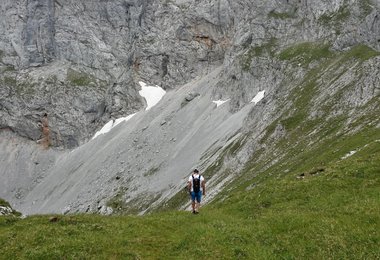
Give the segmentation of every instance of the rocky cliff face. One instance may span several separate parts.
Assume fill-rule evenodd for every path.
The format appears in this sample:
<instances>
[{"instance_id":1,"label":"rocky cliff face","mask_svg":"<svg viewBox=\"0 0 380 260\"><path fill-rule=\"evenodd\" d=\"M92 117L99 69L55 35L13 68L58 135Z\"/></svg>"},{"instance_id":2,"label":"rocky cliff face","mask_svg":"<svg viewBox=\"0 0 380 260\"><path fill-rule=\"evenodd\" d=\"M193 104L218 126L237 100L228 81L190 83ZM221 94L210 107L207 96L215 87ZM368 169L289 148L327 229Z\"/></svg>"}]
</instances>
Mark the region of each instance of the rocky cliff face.
<instances>
[{"instance_id":1,"label":"rocky cliff face","mask_svg":"<svg viewBox=\"0 0 380 260\"><path fill-rule=\"evenodd\" d=\"M123 1L65 1L39 1L5 1L2 5L2 13L4 28L1 38L1 52L4 74L2 82L2 96L8 100L2 102L3 111L10 111L2 114L1 127L9 127L20 135L36 141L39 136L37 123L42 113L48 113L53 134L52 145L70 148L77 146L91 136L97 128L110 119L139 109L144 105L137 93L138 87L137 82L140 78L167 88L173 88L182 85L209 68L222 63L227 45L227 36L232 23L228 3L196 4L187 1L177 4L173 2ZM23 104L25 108L22 114L29 113L29 117L18 118L15 114Z\"/></svg>"},{"instance_id":2,"label":"rocky cliff face","mask_svg":"<svg viewBox=\"0 0 380 260\"><path fill-rule=\"evenodd\" d=\"M378 122L372 118L364 118L371 110L378 111L379 76L380 24L380 2L371 0L299 1L230 1L226 0L198 1L177 0L171 1L88 1L57 0L9 1L1 2L0 61L0 93L1 177L6 184L1 195L12 201L22 202L21 208L31 212L61 211L65 208L74 211L95 211L104 208L112 195L124 207L141 204L138 211L144 211L150 204L159 205L181 189L183 180L192 167L201 165L202 169L213 172L215 188L220 180L231 180L235 175L224 176L229 172L239 173L258 151L264 151L259 159L264 161L276 154L286 153L270 144L293 133L298 126L310 121L310 131L303 132L317 139L321 129L325 127L322 119L343 122L342 129L351 123L360 120L378 127ZM122 129L114 130L109 136L87 143L97 130L110 120L142 110L145 102L138 94L140 80L163 87L170 93L153 111L142 112ZM48 116L51 149L43 150L36 142L42 138L41 120L45 112ZM265 99L256 105L250 102L257 93L265 90ZM211 100L230 100L224 105L216 109ZM191 102L184 99L189 93L196 94ZM63 150L78 147L72 154ZM233 155L223 152L235 148ZM145 204L137 199L145 195Z\"/></svg>"},{"instance_id":3,"label":"rocky cliff face","mask_svg":"<svg viewBox=\"0 0 380 260\"><path fill-rule=\"evenodd\" d=\"M137 94L139 78L166 88L175 88L223 63L226 67L227 75L238 80L223 79L220 92L229 95L241 96L245 92L245 99L235 101L245 103L254 93L252 86L252 77L246 73L240 76L241 68L230 69L232 62L244 63L245 70L250 70L252 54L260 50L265 58L287 45L298 42L309 41L329 42L334 49L341 50L359 43L364 43L374 48L379 49L379 33L378 1L269 1L264 4L253 1L211 1L206 3L189 1L66 1L39 0L35 1L3 1L1 6L2 28L0 43L2 67L1 109L2 115L1 128L8 127L20 135L36 141L41 133L37 123L44 112L48 113L53 137L52 142L53 146L75 147L87 140L107 120L140 109L144 104Z\"/></svg>"}]
</instances>

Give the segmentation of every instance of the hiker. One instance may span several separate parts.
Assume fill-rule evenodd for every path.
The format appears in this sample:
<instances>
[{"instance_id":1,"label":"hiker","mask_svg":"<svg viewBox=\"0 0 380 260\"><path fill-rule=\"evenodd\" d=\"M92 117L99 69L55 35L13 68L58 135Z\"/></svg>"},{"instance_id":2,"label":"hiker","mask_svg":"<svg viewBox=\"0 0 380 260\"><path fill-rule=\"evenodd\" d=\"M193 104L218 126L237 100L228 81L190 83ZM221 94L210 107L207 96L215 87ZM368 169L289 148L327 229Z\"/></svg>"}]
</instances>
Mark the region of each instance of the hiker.
<instances>
[{"instance_id":1,"label":"hiker","mask_svg":"<svg viewBox=\"0 0 380 260\"><path fill-rule=\"evenodd\" d=\"M188 189L190 193L192 202L192 213L194 214L198 214L201 201L202 195L205 195L205 190L206 192L205 185L205 181L203 176L199 174L199 170L195 169L190 177L189 176L188 183Z\"/></svg>"}]
</instances>

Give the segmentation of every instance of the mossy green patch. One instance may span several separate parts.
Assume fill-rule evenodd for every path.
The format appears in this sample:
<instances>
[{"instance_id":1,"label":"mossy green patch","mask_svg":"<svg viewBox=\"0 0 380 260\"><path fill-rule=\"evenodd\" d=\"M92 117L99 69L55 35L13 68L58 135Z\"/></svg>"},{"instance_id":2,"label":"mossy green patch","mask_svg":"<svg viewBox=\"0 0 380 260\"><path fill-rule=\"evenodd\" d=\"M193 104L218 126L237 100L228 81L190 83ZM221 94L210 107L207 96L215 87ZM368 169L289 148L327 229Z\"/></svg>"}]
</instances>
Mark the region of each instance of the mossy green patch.
<instances>
[{"instance_id":1,"label":"mossy green patch","mask_svg":"<svg viewBox=\"0 0 380 260\"><path fill-rule=\"evenodd\" d=\"M67 80L74 86L88 86L92 83L95 83L96 81L94 77L84 72L77 71L70 68L67 71Z\"/></svg>"},{"instance_id":2,"label":"mossy green patch","mask_svg":"<svg viewBox=\"0 0 380 260\"><path fill-rule=\"evenodd\" d=\"M374 5L371 0L359 0L358 2L361 13L363 18L367 16L373 11L374 7Z\"/></svg>"},{"instance_id":3,"label":"mossy green patch","mask_svg":"<svg viewBox=\"0 0 380 260\"><path fill-rule=\"evenodd\" d=\"M264 136L260 139L260 143L263 144L267 141L268 141L269 137L274 133L276 128L279 124L279 120L276 120L274 121L267 127L266 128L264 131L265 132Z\"/></svg>"},{"instance_id":4,"label":"mossy green patch","mask_svg":"<svg viewBox=\"0 0 380 260\"><path fill-rule=\"evenodd\" d=\"M332 57L332 53L329 48L330 47L328 44L318 43L304 42L306 43L301 43L290 47L282 51L277 57L281 60L287 60L300 65L305 66L309 65L311 62Z\"/></svg>"},{"instance_id":5,"label":"mossy green patch","mask_svg":"<svg viewBox=\"0 0 380 260\"><path fill-rule=\"evenodd\" d=\"M15 76L4 76L2 79L2 84L12 88L15 92L16 95L20 97L27 95L31 95L35 94L36 83L32 82L29 78L22 80L17 80Z\"/></svg>"},{"instance_id":6,"label":"mossy green patch","mask_svg":"<svg viewBox=\"0 0 380 260\"><path fill-rule=\"evenodd\" d=\"M126 207L125 199L125 195L129 188L121 187L118 191L105 205L111 208L112 208L115 213L119 213L123 211Z\"/></svg>"},{"instance_id":7,"label":"mossy green patch","mask_svg":"<svg viewBox=\"0 0 380 260\"><path fill-rule=\"evenodd\" d=\"M18 96L28 96L34 95L36 91L37 83L30 81L27 79L25 80L19 81L15 87L15 90Z\"/></svg>"},{"instance_id":8,"label":"mossy green patch","mask_svg":"<svg viewBox=\"0 0 380 260\"><path fill-rule=\"evenodd\" d=\"M330 13L326 13L320 16L318 20L322 25L327 26L331 26L335 28L335 29L339 28L342 24L348 20L351 15L351 13L348 7L349 6L341 6L336 12Z\"/></svg>"},{"instance_id":9,"label":"mossy green patch","mask_svg":"<svg viewBox=\"0 0 380 260\"><path fill-rule=\"evenodd\" d=\"M266 56L270 56L273 57L277 44L277 39L275 38L271 38L268 42L258 46L254 46L250 47L242 57L241 60L241 66L244 72L245 71L249 71L251 66L252 61L254 57Z\"/></svg>"},{"instance_id":10,"label":"mossy green patch","mask_svg":"<svg viewBox=\"0 0 380 260\"><path fill-rule=\"evenodd\" d=\"M347 51L342 54L343 56L342 63L348 61L346 60L355 59L362 62L366 61L372 58L380 55L380 52L373 49L363 44L359 44L354 46Z\"/></svg>"},{"instance_id":11,"label":"mossy green patch","mask_svg":"<svg viewBox=\"0 0 380 260\"><path fill-rule=\"evenodd\" d=\"M277 12L273 10L269 12L268 15L269 18L282 19L282 20L287 19L292 19L296 18L296 16L295 12Z\"/></svg>"},{"instance_id":12,"label":"mossy green patch","mask_svg":"<svg viewBox=\"0 0 380 260\"><path fill-rule=\"evenodd\" d=\"M16 70L14 66L12 65L8 65L2 69L2 71L3 73L8 72L14 72Z\"/></svg>"},{"instance_id":13,"label":"mossy green patch","mask_svg":"<svg viewBox=\"0 0 380 260\"><path fill-rule=\"evenodd\" d=\"M9 76L5 76L2 81L3 81L3 84L7 85L5 86L15 87L17 83L17 81L15 77Z\"/></svg>"},{"instance_id":14,"label":"mossy green patch","mask_svg":"<svg viewBox=\"0 0 380 260\"><path fill-rule=\"evenodd\" d=\"M216 160L210 165L206 168L203 174L203 176L207 179L209 179L221 169L223 165L224 157L223 155L220 155L217 160Z\"/></svg>"}]
</instances>

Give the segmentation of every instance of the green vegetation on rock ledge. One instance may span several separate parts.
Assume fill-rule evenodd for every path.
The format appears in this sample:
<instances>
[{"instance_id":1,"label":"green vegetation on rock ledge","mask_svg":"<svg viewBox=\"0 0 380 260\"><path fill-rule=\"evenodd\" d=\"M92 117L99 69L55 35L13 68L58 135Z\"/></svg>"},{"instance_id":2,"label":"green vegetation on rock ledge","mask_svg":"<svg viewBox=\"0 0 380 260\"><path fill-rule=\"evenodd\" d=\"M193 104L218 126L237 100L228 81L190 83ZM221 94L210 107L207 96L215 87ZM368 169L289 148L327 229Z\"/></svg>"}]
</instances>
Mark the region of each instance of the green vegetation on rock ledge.
<instances>
[{"instance_id":1,"label":"green vegetation on rock ledge","mask_svg":"<svg viewBox=\"0 0 380 260\"><path fill-rule=\"evenodd\" d=\"M77 71L72 69L68 69L67 72L67 80L74 86L87 86L92 83L94 83L96 82L94 78L90 75L86 73Z\"/></svg>"},{"instance_id":2,"label":"green vegetation on rock ledge","mask_svg":"<svg viewBox=\"0 0 380 260\"><path fill-rule=\"evenodd\" d=\"M359 44L359 45L354 46L347 51L342 53L344 54L344 58L343 62L344 62L350 59L356 59L362 61L362 62L374 57L379 56L380 54L380 52L373 49L363 44Z\"/></svg>"},{"instance_id":3,"label":"green vegetation on rock ledge","mask_svg":"<svg viewBox=\"0 0 380 260\"><path fill-rule=\"evenodd\" d=\"M277 12L273 10L268 13L268 17L278 19L289 19L296 18L295 12L294 11L290 12Z\"/></svg>"},{"instance_id":4,"label":"green vegetation on rock ledge","mask_svg":"<svg viewBox=\"0 0 380 260\"><path fill-rule=\"evenodd\" d=\"M2 80L3 84L7 85L5 86L15 87L17 83L17 81L15 77L7 76L5 76Z\"/></svg>"},{"instance_id":5,"label":"green vegetation on rock ledge","mask_svg":"<svg viewBox=\"0 0 380 260\"><path fill-rule=\"evenodd\" d=\"M15 87L16 92L18 96L30 95L28 96L35 94L36 90L37 83L35 83L29 80L30 79L25 79L25 80L17 82L17 84Z\"/></svg>"},{"instance_id":6,"label":"green vegetation on rock ledge","mask_svg":"<svg viewBox=\"0 0 380 260\"><path fill-rule=\"evenodd\" d=\"M330 46L327 44L322 44L307 42L299 44L290 47L282 51L278 56L280 60L288 60L303 66L309 65L312 61L317 61L324 58L328 58L332 56L332 52L329 49Z\"/></svg>"},{"instance_id":7,"label":"green vegetation on rock ledge","mask_svg":"<svg viewBox=\"0 0 380 260\"><path fill-rule=\"evenodd\" d=\"M253 46L248 49L242 57L241 60L241 66L244 72L245 71L249 71L250 67L251 67L252 59L255 57L268 56L272 57L274 56L274 52L277 44L277 39L272 37L269 41L258 46Z\"/></svg>"},{"instance_id":8,"label":"green vegetation on rock ledge","mask_svg":"<svg viewBox=\"0 0 380 260\"><path fill-rule=\"evenodd\" d=\"M370 14L372 11L374 7L374 6L371 1L372 0L359 0L359 6L363 14L363 18L364 17Z\"/></svg>"},{"instance_id":9,"label":"green vegetation on rock ledge","mask_svg":"<svg viewBox=\"0 0 380 260\"><path fill-rule=\"evenodd\" d=\"M337 150L328 150L338 142L347 147L351 144L347 140L354 140L349 134L349 129L354 129L361 134L355 139L369 142L369 136L373 141L380 138L379 129L367 127L371 125L376 125L380 124L378 116L380 112L375 97L364 106L356 108L356 113L350 116L346 113L340 113L338 109L353 109L349 105L343 108L346 99L342 93L354 93L358 85L356 81L362 78L361 63L380 54L365 45L358 45L344 52L327 54L324 50L320 56L316 55L313 61L320 60L318 64L306 73L302 81L294 87L287 99L292 100L292 105L286 109L282 109L280 117L267 127L261 143L267 142L274 132L277 125L281 125L286 133L284 137L278 139L271 145L271 149L266 149L265 161L256 159L254 169L259 170L272 161L281 161L280 167L290 170L295 166L295 157L302 156L299 167L306 167L309 161L313 167L322 167L332 159L337 157ZM329 96L323 98L317 96L326 86L326 81L330 85L344 75L348 67L358 75L350 81L346 81L344 85L331 92ZM284 59L292 61L298 60L304 55L303 46L309 46L302 44L302 48L292 46L281 53ZM276 171L284 171L279 167ZM324 78L324 83L318 79ZM313 111L315 116L310 116Z\"/></svg>"},{"instance_id":10,"label":"green vegetation on rock ledge","mask_svg":"<svg viewBox=\"0 0 380 260\"><path fill-rule=\"evenodd\" d=\"M349 18L351 14L349 9L347 6L343 6L345 7L342 7L337 11L333 13L326 13L320 16L318 20L325 26L333 26L337 29L339 29L338 26L339 26Z\"/></svg>"}]
</instances>

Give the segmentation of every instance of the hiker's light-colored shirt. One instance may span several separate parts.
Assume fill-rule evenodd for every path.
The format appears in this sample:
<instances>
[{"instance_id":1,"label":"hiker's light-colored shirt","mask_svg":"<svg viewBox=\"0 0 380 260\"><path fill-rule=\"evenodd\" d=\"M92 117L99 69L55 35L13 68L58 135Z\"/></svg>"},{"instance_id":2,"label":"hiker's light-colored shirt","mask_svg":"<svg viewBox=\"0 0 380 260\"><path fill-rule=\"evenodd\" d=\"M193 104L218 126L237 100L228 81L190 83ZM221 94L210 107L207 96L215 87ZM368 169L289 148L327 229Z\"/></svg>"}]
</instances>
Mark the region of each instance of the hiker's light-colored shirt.
<instances>
[{"instance_id":1,"label":"hiker's light-colored shirt","mask_svg":"<svg viewBox=\"0 0 380 260\"><path fill-rule=\"evenodd\" d=\"M201 193L203 191L202 184L203 180L204 182L204 177L201 175L197 174L194 174L190 175L190 176L188 180L191 184L191 190L189 191L193 192L193 177L191 176L194 176L194 179L199 179L199 175L200 177L200 181L201 185L200 189Z\"/></svg>"}]
</instances>

